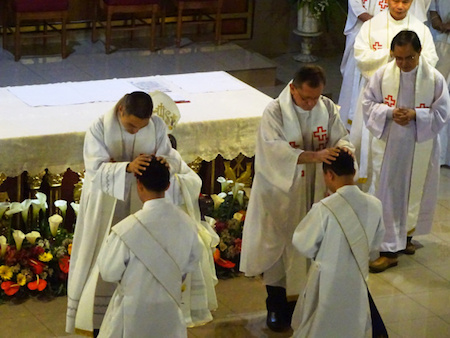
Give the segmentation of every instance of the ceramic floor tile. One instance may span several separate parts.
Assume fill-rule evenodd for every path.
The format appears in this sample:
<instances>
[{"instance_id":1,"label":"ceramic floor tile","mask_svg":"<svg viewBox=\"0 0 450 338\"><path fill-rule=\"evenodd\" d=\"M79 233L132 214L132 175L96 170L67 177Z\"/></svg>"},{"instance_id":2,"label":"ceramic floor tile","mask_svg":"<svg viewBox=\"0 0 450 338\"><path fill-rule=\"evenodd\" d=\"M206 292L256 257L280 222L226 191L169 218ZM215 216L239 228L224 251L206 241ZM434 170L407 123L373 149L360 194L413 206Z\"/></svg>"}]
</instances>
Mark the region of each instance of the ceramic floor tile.
<instances>
[{"instance_id":1,"label":"ceramic floor tile","mask_svg":"<svg viewBox=\"0 0 450 338\"><path fill-rule=\"evenodd\" d=\"M369 278L368 283L371 294L374 297L389 296L403 294L400 290L393 286L392 285L375 274L369 274Z\"/></svg>"},{"instance_id":2,"label":"ceramic floor tile","mask_svg":"<svg viewBox=\"0 0 450 338\"><path fill-rule=\"evenodd\" d=\"M409 297L415 301L428 309L434 313L439 316L450 316L450 288L447 289L434 291L432 292L427 292L415 294L410 294Z\"/></svg>"},{"instance_id":3,"label":"ceramic floor tile","mask_svg":"<svg viewBox=\"0 0 450 338\"><path fill-rule=\"evenodd\" d=\"M448 263L444 263L446 264L438 265L432 265L427 268L439 275L445 279L450 282L450 268ZM449 287L450 289L450 284Z\"/></svg>"},{"instance_id":4,"label":"ceramic floor tile","mask_svg":"<svg viewBox=\"0 0 450 338\"><path fill-rule=\"evenodd\" d=\"M414 301L406 295L395 295L393 296L374 297L374 301L382 317L384 322L388 325L395 322L414 319L419 319L434 316L436 315L418 303Z\"/></svg>"},{"instance_id":5,"label":"ceramic floor tile","mask_svg":"<svg viewBox=\"0 0 450 338\"><path fill-rule=\"evenodd\" d=\"M450 337L450 325L437 316L422 318L419 320L410 320L400 321L396 323L391 323L390 326L401 337L408 338L412 337L417 338L446 338Z\"/></svg>"},{"instance_id":6,"label":"ceramic floor tile","mask_svg":"<svg viewBox=\"0 0 450 338\"><path fill-rule=\"evenodd\" d=\"M52 337L56 336L43 324L36 318L32 315L29 316L17 317L13 319L5 320L4 321L2 317L1 326L1 336L6 338L6 337L41 338Z\"/></svg>"},{"instance_id":7,"label":"ceramic floor tile","mask_svg":"<svg viewBox=\"0 0 450 338\"><path fill-rule=\"evenodd\" d=\"M2 320L5 319L12 319L18 317L28 317L33 315L31 311L23 304L25 303L18 304L14 304L10 302L7 302L3 304L0 304L0 317Z\"/></svg>"},{"instance_id":8,"label":"ceramic floor tile","mask_svg":"<svg viewBox=\"0 0 450 338\"><path fill-rule=\"evenodd\" d=\"M422 266L417 266L416 268L404 269L402 270L393 268L385 271L379 274L380 278L381 278L406 294L411 293L417 293L424 292L424 290L432 290L447 289L449 286L448 281L439 275L428 269Z\"/></svg>"},{"instance_id":9,"label":"ceramic floor tile","mask_svg":"<svg viewBox=\"0 0 450 338\"><path fill-rule=\"evenodd\" d=\"M415 255L410 258L414 260L425 266L439 265L447 263L450 263L450 243L446 241L442 240L435 234L431 234L426 236L418 236L417 238L420 243L423 247L417 250Z\"/></svg>"}]
</instances>

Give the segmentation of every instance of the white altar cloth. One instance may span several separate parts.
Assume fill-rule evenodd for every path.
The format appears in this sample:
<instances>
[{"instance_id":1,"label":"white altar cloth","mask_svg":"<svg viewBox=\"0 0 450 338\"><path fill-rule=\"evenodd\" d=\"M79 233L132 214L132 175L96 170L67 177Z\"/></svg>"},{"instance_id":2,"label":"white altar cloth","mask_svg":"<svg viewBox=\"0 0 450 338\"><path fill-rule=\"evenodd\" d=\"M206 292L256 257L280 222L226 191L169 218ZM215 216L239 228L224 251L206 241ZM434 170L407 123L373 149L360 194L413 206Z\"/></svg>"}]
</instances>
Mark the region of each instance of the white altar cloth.
<instances>
[{"instance_id":1,"label":"white altar cloth","mask_svg":"<svg viewBox=\"0 0 450 338\"><path fill-rule=\"evenodd\" d=\"M195 84L199 78L199 73L163 76L164 80L179 87L178 95L185 97L190 103L179 103L181 118L173 134L177 138L179 151L185 161L189 163L199 156L207 161L212 160L219 154L228 159L234 158L240 153L250 157L254 155L256 134L261 116L266 106L272 99L268 96L223 72L204 73L209 82L197 83L193 90L182 84ZM117 100L104 102L93 102L78 104L31 107L14 95L6 88L0 88L0 171L8 176L17 176L25 170L34 175L46 168L53 173L63 173L69 168L78 172L84 168L82 152L85 132L91 123L115 104ZM214 75L220 80L227 76L236 81L236 88L222 87L219 91L215 86ZM128 82L142 82L154 80L158 77L128 78ZM101 85L101 81L89 81L89 88L95 88L94 84ZM42 93L51 97L55 93ZM124 90L123 95L130 91Z\"/></svg>"}]
</instances>

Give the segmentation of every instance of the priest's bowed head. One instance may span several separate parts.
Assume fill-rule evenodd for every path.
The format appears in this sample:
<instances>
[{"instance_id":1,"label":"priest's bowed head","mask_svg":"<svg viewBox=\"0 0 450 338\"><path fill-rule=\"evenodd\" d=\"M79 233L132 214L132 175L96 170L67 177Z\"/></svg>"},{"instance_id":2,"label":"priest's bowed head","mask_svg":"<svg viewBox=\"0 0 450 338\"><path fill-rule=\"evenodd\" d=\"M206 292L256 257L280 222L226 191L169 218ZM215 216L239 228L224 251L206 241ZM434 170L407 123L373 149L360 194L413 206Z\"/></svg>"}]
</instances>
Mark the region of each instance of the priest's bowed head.
<instances>
[{"instance_id":1,"label":"priest's bowed head","mask_svg":"<svg viewBox=\"0 0 450 338\"><path fill-rule=\"evenodd\" d=\"M390 13L393 19L398 20L402 20L406 17L409 10L413 1L413 0L387 0L388 5Z\"/></svg>"},{"instance_id":2,"label":"priest's bowed head","mask_svg":"<svg viewBox=\"0 0 450 338\"><path fill-rule=\"evenodd\" d=\"M160 198L164 198L165 192L169 187L170 183L170 174L169 169L163 158L157 157L152 157L147 167L143 170L141 175L137 177L137 190L140 200L144 203L149 200Z\"/></svg>"},{"instance_id":3,"label":"priest's bowed head","mask_svg":"<svg viewBox=\"0 0 450 338\"><path fill-rule=\"evenodd\" d=\"M153 103L149 94L140 91L136 91L125 95L116 105L116 113L119 120L125 131L133 135L138 133L140 130L148 125L153 111ZM141 175L141 173L148 165L152 157L151 154L141 154L126 166L126 171L137 175Z\"/></svg>"}]
</instances>

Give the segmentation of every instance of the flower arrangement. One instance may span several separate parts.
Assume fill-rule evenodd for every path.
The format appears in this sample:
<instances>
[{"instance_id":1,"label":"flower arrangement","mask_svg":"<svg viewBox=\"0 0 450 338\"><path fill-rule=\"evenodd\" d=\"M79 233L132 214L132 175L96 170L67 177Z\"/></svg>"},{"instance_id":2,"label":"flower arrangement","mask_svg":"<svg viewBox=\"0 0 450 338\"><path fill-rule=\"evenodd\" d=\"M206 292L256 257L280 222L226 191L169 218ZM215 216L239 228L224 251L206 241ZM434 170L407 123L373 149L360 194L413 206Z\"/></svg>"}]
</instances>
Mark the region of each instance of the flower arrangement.
<instances>
[{"instance_id":1,"label":"flower arrangement","mask_svg":"<svg viewBox=\"0 0 450 338\"><path fill-rule=\"evenodd\" d=\"M335 1L333 0L289 0L289 2L293 4L297 4L297 9L299 9L304 6L307 6L312 17L317 18L315 19L320 19L320 18L322 14L330 4L330 2Z\"/></svg>"},{"instance_id":2,"label":"flower arrangement","mask_svg":"<svg viewBox=\"0 0 450 338\"><path fill-rule=\"evenodd\" d=\"M245 184L236 182L220 177L216 180L221 184L221 193L211 196L214 203L214 208L210 215L214 220L214 228L220 238L220 242L215 252L214 257L219 277L221 276L220 270L225 269L226 273L238 271L241 249L243 226L248 203L248 199L243 189Z\"/></svg>"},{"instance_id":3,"label":"flower arrangement","mask_svg":"<svg viewBox=\"0 0 450 338\"><path fill-rule=\"evenodd\" d=\"M55 205L63 216L56 214L47 218L47 210L46 195L37 192L37 200L26 200L21 203L0 203L0 221L1 225L0 248L0 302L11 300L25 299L31 296L41 296L52 297L66 294L66 288L72 244L72 235L65 228L60 226L64 221L67 202L61 200L55 201ZM15 214L22 213L22 230L11 228L12 220ZM30 210L32 215L28 218ZM75 205L73 210L78 209Z\"/></svg>"}]
</instances>

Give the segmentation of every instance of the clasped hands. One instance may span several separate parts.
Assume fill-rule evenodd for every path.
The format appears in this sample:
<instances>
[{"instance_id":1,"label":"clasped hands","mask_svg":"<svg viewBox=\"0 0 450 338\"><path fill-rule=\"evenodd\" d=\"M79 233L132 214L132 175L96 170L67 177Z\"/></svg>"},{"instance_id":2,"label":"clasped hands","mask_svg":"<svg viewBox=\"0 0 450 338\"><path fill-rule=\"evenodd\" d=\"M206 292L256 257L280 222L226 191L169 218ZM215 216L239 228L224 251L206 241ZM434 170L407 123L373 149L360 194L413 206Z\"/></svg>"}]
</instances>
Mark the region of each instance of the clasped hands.
<instances>
[{"instance_id":1,"label":"clasped hands","mask_svg":"<svg viewBox=\"0 0 450 338\"><path fill-rule=\"evenodd\" d=\"M153 153L152 155L142 154L138 155L133 161L128 164L126 170L128 173L132 173L135 175L142 175L142 171L144 171L149 164L152 160L152 159L156 158L156 160L166 165L167 168L169 168L169 165L164 157L156 156Z\"/></svg>"},{"instance_id":2,"label":"clasped hands","mask_svg":"<svg viewBox=\"0 0 450 338\"><path fill-rule=\"evenodd\" d=\"M411 120L415 120L416 116L416 113L414 109L404 108L395 108L393 111L393 116L392 114L393 121L402 126L406 126Z\"/></svg>"}]
</instances>

